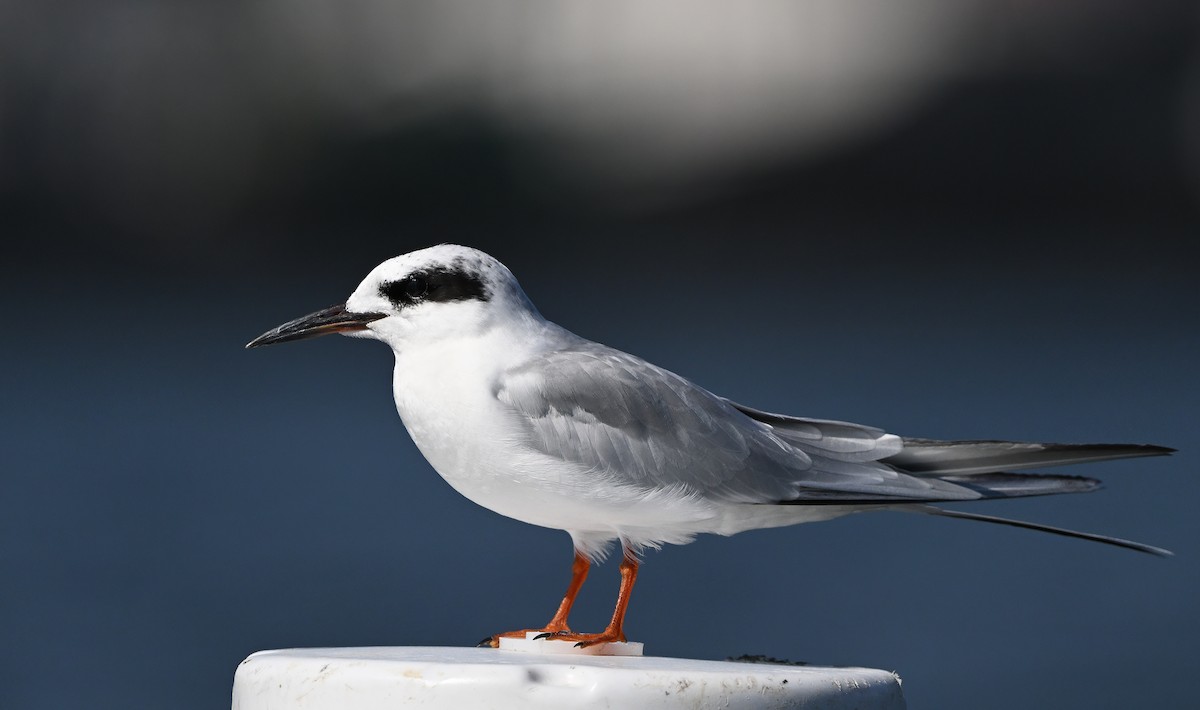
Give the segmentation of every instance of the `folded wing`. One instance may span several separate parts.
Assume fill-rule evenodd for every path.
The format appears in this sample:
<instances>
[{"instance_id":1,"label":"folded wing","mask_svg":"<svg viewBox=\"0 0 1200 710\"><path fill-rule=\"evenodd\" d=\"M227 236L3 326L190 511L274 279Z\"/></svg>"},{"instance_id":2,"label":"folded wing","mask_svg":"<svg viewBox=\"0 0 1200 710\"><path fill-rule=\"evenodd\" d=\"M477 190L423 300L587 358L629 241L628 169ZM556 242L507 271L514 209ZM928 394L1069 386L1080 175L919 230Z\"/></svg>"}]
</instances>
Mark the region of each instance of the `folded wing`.
<instances>
[{"instance_id":1,"label":"folded wing","mask_svg":"<svg viewBox=\"0 0 1200 710\"><path fill-rule=\"evenodd\" d=\"M495 397L516 412L528 445L542 453L621 484L647 489L676 488L686 493L730 502L757 503L885 499L903 502L977 499L984 496L976 487L930 477L912 476L882 461L903 451L902 439L877 429L847 423L792 419L785 425L760 412L761 419L676 375L630 355L593 343L583 341L503 373L496 384Z\"/></svg>"}]
</instances>

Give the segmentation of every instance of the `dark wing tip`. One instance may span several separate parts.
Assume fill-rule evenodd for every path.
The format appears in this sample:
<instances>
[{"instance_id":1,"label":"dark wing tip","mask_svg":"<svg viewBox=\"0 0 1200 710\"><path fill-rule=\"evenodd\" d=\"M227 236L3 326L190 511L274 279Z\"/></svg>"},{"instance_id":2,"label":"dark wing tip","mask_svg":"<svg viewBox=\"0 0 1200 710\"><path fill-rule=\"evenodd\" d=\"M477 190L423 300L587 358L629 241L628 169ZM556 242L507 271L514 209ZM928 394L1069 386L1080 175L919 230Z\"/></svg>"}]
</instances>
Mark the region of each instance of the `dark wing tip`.
<instances>
[{"instance_id":1,"label":"dark wing tip","mask_svg":"<svg viewBox=\"0 0 1200 710\"><path fill-rule=\"evenodd\" d=\"M1092 450L1099 452L1109 450L1123 457L1162 456L1176 453L1176 449L1163 446L1148 444L1126 444L1122 443L1108 444L1064 444L1054 443L1045 445L1047 449L1068 451L1073 450L1083 451Z\"/></svg>"},{"instance_id":2,"label":"dark wing tip","mask_svg":"<svg viewBox=\"0 0 1200 710\"><path fill-rule=\"evenodd\" d=\"M1163 455L1170 455L1177 452L1177 449L1169 447L1154 445L1150 445L1141 445L1146 452L1146 455L1154 456Z\"/></svg>"}]
</instances>

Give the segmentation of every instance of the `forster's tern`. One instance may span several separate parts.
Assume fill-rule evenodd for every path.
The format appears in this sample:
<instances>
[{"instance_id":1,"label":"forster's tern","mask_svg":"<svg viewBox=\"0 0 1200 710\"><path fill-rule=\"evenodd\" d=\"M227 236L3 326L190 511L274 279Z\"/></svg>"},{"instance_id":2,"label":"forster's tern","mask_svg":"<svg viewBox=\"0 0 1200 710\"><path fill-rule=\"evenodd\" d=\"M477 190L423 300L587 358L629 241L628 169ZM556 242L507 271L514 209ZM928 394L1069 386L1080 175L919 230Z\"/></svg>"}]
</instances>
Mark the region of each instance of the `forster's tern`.
<instances>
[{"instance_id":1,"label":"forster's tern","mask_svg":"<svg viewBox=\"0 0 1200 710\"><path fill-rule=\"evenodd\" d=\"M335 333L384 341L395 353L393 388L398 414L421 452L449 485L474 502L513 519L570 533L575 552L571 583L558 610L546 626L533 631L585 645L624 640L623 620L643 548L686 543L699 533L723 534L823 520L866 510L899 510L1007 524L1166 555L1166 550L1121 539L933 507L929 504L1089 491L1100 482L1076 476L1015 474L1012 470L1171 453L1171 449L1147 445L1095 444L1072 445L994 441L943 441L903 437L858 424L772 414L732 402L634 356L588 341L543 318L506 267L482 251L454 245L441 245L389 259L370 272L346 302L281 325L247 344L253 347ZM572 604L590 568L615 540L623 547L620 593L610 624L599 634L572 634L567 623ZM499 636L524 637L524 630L491 637L484 642L497 645Z\"/></svg>"}]
</instances>

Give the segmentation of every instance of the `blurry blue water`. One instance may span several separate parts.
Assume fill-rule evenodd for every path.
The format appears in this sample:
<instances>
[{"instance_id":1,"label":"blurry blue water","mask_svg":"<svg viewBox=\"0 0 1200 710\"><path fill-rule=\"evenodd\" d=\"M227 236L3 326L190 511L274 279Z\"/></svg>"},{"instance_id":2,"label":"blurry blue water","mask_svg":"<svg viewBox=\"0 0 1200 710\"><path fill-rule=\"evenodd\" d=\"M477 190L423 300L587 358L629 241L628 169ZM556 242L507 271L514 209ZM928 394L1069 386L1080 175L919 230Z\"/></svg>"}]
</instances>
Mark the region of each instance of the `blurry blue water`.
<instances>
[{"instance_id":1,"label":"blurry blue water","mask_svg":"<svg viewBox=\"0 0 1200 710\"><path fill-rule=\"evenodd\" d=\"M779 280L743 289L686 272L612 289L634 277L591 274L582 288L556 275L517 272L545 312L581 334L633 351L738 401L775 411L859 421L915 436L1148 442L1181 448L1173 458L1089 466L1108 486L1095 495L983 505L988 512L1127 537L1175 549L1171 561L1012 529L897 514L864 515L822 524L714 538L648 555L629 613L628 632L653 654L714 658L751 653L822 663L875 666L900 671L912 707L1181 706L1193 694L1190 672L1200 636L1196 450L1198 332L1186 282L1080 276L1068 282L980 274L934 284L893 278L871 286L828 279L810 291ZM235 664L254 650L287 646L469 644L495 631L543 623L555 608L570 570L567 535L523 525L478 508L450 490L417 454L389 399L391 356L382 345L334 338L245 353L243 342L276 323L327 304L354 283L323 283L261 291L187 284L45 296L36 306L44 314L3 347L5 460L0 501L1 626L0 707L220 707L226 703ZM591 578L572 622L578 628L600 627L609 614L616 587L615 564Z\"/></svg>"}]
</instances>

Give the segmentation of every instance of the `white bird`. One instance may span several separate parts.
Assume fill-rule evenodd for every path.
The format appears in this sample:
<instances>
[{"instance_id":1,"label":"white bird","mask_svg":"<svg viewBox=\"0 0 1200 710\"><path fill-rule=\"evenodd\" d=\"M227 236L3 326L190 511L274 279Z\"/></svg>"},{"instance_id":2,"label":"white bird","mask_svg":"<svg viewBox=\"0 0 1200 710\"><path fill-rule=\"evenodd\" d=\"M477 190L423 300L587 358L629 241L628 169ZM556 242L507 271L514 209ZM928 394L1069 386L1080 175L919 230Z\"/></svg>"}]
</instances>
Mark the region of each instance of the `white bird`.
<instances>
[{"instance_id":1,"label":"white bird","mask_svg":"<svg viewBox=\"0 0 1200 710\"><path fill-rule=\"evenodd\" d=\"M643 548L690 542L699 533L725 534L818 521L867 510L899 510L1000 523L1091 540L1165 556L1167 550L1122 539L933 507L932 503L1093 491L1098 480L1073 476L1014 474L1012 470L1171 453L1172 449L1146 445L1100 444L1073 445L995 441L943 441L901 437L870 426L773 414L732 402L635 356L589 341L543 318L506 267L482 251L455 245L441 245L391 258L373 269L344 303L280 325L246 345L254 347L335 333L384 341L395 353L393 392L399 415L418 448L437 472L463 496L495 512L530 524L568 531L575 550L572 580L555 616L537 632L583 645L624 640L624 617ZM613 540L622 545L621 586L612 620L601 634L571 633L567 616L592 563L601 560ZM483 642L495 646L500 636L525 637L523 630L490 637Z\"/></svg>"}]
</instances>

